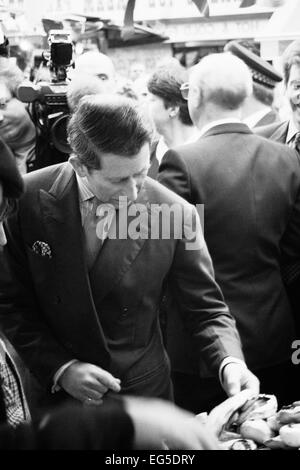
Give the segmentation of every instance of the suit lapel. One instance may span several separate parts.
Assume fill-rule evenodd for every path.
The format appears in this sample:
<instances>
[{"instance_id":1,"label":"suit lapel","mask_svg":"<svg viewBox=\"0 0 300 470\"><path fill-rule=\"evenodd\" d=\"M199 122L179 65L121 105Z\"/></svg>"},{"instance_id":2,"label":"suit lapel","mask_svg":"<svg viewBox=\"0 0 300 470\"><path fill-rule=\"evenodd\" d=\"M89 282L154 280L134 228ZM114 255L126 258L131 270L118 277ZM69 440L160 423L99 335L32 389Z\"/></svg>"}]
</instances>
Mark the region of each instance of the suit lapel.
<instances>
[{"instance_id":1,"label":"suit lapel","mask_svg":"<svg viewBox=\"0 0 300 470\"><path fill-rule=\"evenodd\" d=\"M143 247L147 237L145 236L140 236L136 240L129 236L124 237L128 227L133 227L132 223L136 218L136 210L138 217L141 210L145 217L143 218L145 222L142 226L140 235L146 231L149 233L150 216L149 218L150 209L149 202L144 188L140 194L137 201L127 211L127 224L123 211L123 216L121 216L121 211L117 212L117 218L123 217L123 221L116 225L122 225L122 231L124 238L114 237L115 229L115 225L111 227L108 237L99 253L98 257L90 273L90 280L96 305L98 305L120 280L130 268ZM101 289L97 288L101 285Z\"/></svg>"},{"instance_id":2,"label":"suit lapel","mask_svg":"<svg viewBox=\"0 0 300 470\"><path fill-rule=\"evenodd\" d=\"M64 166L62 171L49 192L40 191L40 198L44 221L50 242L53 255L53 260L55 267L56 282L60 287L65 303L69 306L74 306L77 315L84 315L82 321L77 317L76 321L80 324L85 324L90 331L98 332L98 338L103 343L104 349L107 352L106 344L94 304L90 287L88 274L83 247L83 235L76 176L70 164Z\"/></svg>"},{"instance_id":3,"label":"suit lapel","mask_svg":"<svg viewBox=\"0 0 300 470\"><path fill-rule=\"evenodd\" d=\"M286 141L288 130L289 122L283 122L282 124L278 126L278 127L275 131L270 137L270 139L283 143L286 143Z\"/></svg>"}]
</instances>

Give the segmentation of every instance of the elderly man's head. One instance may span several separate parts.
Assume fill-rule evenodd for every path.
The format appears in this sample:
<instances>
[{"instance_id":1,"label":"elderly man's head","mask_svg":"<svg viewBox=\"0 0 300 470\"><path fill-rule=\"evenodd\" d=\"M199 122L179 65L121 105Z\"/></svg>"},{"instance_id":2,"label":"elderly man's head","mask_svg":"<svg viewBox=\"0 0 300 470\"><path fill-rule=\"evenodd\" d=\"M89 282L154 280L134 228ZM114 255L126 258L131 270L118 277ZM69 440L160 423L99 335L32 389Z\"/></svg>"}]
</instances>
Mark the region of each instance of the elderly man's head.
<instances>
[{"instance_id":1,"label":"elderly man's head","mask_svg":"<svg viewBox=\"0 0 300 470\"><path fill-rule=\"evenodd\" d=\"M217 119L218 115L222 117L234 114L238 115L247 97L251 95L252 91L252 77L249 69L240 59L229 53L222 53L218 54L212 54L205 57L192 69L189 84L188 105L193 122L197 125L201 116L205 113Z\"/></svg>"},{"instance_id":2,"label":"elderly man's head","mask_svg":"<svg viewBox=\"0 0 300 470\"><path fill-rule=\"evenodd\" d=\"M105 93L111 93L115 91L116 84L115 81L115 69L112 61L109 57L102 53L98 51L88 51L77 58L75 62L75 69L73 73L74 78L78 75L88 75L98 77L102 81L105 88Z\"/></svg>"},{"instance_id":3,"label":"elderly man's head","mask_svg":"<svg viewBox=\"0 0 300 470\"><path fill-rule=\"evenodd\" d=\"M23 191L23 181L17 169L15 159L12 153L5 143L0 139L0 215L0 247L6 244L6 239L3 227L3 222L14 212L16 204L16 200L20 197Z\"/></svg>"},{"instance_id":4,"label":"elderly man's head","mask_svg":"<svg viewBox=\"0 0 300 470\"><path fill-rule=\"evenodd\" d=\"M75 112L79 105L81 98L87 96L99 94L104 93L105 95L107 89L106 82L99 80L96 76L92 76L84 74L80 75L78 73L74 78L68 85L67 94L67 99L68 103L71 113Z\"/></svg>"},{"instance_id":5,"label":"elderly man's head","mask_svg":"<svg viewBox=\"0 0 300 470\"><path fill-rule=\"evenodd\" d=\"M136 199L146 177L150 160L151 125L141 107L136 101L120 96L95 95L83 98L80 102L79 107L71 119L68 128L69 139L74 155L70 158L70 162L79 176L85 178L88 185L93 193L100 201L109 203L118 206L120 196L126 196L129 202Z\"/></svg>"}]
</instances>

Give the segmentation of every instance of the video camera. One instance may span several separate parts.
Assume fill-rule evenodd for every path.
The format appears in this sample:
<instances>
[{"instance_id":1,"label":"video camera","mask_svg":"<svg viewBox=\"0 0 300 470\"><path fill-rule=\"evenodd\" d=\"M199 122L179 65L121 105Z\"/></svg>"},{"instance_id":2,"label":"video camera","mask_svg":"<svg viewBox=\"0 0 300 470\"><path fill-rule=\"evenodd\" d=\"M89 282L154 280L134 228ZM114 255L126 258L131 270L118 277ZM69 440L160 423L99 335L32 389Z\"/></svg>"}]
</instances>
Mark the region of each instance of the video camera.
<instances>
[{"instance_id":1,"label":"video camera","mask_svg":"<svg viewBox=\"0 0 300 470\"><path fill-rule=\"evenodd\" d=\"M68 68L74 67L73 55L74 49L71 32L63 30L50 30L48 39L49 45L49 50L43 54L49 68L51 75L51 80L48 82L42 81L37 83L25 82L18 87L18 98L23 102L32 104L31 110L33 121L37 125L46 141L51 142L58 151L68 155L71 151L67 139L67 125L69 117L69 111L66 94L69 81L67 77Z\"/></svg>"}]
</instances>

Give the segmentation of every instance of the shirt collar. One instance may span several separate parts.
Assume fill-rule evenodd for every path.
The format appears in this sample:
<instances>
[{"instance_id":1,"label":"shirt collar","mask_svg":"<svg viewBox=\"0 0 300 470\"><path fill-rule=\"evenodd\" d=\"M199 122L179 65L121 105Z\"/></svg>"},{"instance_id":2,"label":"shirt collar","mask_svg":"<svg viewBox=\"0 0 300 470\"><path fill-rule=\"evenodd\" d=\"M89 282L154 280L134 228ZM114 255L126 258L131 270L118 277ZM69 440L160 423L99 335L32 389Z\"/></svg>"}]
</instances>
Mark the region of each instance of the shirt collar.
<instances>
[{"instance_id":1,"label":"shirt collar","mask_svg":"<svg viewBox=\"0 0 300 470\"><path fill-rule=\"evenodd\" d=\"M77 185L78 183L79 201L82 202L80 203L85 202L95 197L94 195L89 188L87 183L86 178L84 178L80 177L76 172Z\"/></svg>"},{"instance_id":2,"label":"shirt collar","mask_svg":"<svg viewBox=\"0 0 300 470\"><path fill-rule=\"evenodd\" d=\"M253 129L263 117L264 117L271 111L271 107L267 107L254 113L249 116L248 116L242 121L251 129Z\"/></svg>"},{"instance_id":3,"label":"shirt collar","mask_svg":"<svg viewBox=\"0 0 300 470\"><path fill-rule=\"evenodd\" d=\"M224 119L216 120L211 122L203 127L203 128L199 130L198 137L199 138L201 137L211 129L217 126L225 124L234 124L241 123L241 119L225 118Z\"/></svg>"},{"instance_id":4,"label":"shirt collar","mask_svg":"<svg viewBox=\"0 0 300 470\"><path fill-rule=\"evenodd\" d=\"M287 137L286 142L288 144L294 139L297 133L299 133L299 129L296 126L293 119L292 118L289 122Z\"/></svg>"}]
</instances>

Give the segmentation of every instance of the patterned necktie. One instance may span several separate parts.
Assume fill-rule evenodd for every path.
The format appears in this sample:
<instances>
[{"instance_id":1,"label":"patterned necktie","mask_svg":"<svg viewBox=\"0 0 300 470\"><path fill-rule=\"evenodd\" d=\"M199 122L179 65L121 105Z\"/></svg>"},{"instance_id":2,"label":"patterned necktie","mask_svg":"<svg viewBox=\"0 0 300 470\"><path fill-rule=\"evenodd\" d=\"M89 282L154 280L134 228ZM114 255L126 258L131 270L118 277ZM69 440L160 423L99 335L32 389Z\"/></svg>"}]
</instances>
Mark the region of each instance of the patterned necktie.
<instances>
[{"instance_id":1,"label":"patterned necktie","mask_svg":"<svg viewBox=\"0 0 300 470\"><path fill-rule=\"evenodd\" d=\"M292 143L292 148L293 148L299 152L300 154L300 132L298 132L295 136L295 137Z\"/></svg>"},{"instance_id":2,"label":"patterned necktie","mask_svg":"<svg viewBox=\"0 0 300 470\"><path fill-rule=\"evenodd\" d=\"M84 240L86 257L88 269L91 270L95 262L104 242L107 237L114 216L114 212L106 208L112 207L101 203L95 196L89 201L89 207L84 219L83 229L84 231Z\"/></svg>"},{"instance_id":3,"label":"patterned necktie","mask_svg":"<svg viewBox=\"0 0 300 470\"><path fill-rule=\"evenodd\" d=\"M89 270L91 269L96 259L102 244L102 242L97 236L97 226L98 220L96 214L97 209L99 202L95 197L88 201L89 204L87 212L84 219L83 229L84 231L84 242L85 250L87 265Z\"/></svg>"}]
</instances>

